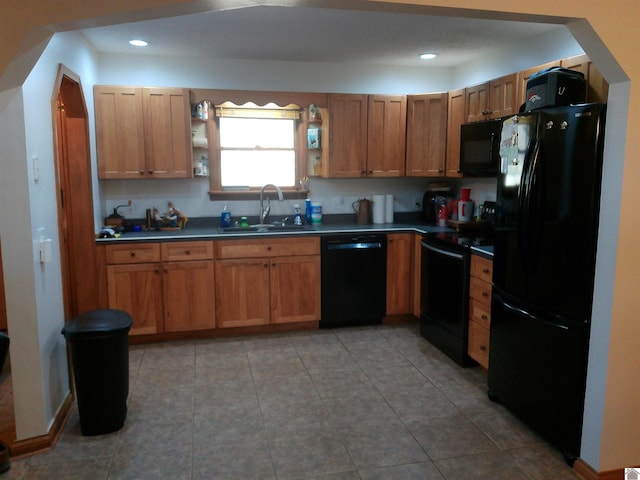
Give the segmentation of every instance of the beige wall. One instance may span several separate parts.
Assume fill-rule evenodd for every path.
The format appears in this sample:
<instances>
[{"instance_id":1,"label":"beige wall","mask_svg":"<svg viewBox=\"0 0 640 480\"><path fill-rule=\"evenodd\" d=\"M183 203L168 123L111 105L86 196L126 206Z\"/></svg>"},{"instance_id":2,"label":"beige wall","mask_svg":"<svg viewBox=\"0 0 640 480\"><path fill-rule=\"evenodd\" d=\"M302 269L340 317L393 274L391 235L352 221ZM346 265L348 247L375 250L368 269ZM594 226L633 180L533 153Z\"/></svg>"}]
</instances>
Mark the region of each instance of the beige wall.
<instances>
[{"instance_id":1,"label":"beige wall","mask_svg":"<svg viewBox=\"0 0 640 480\"><path fill-rule=\"evenodd\" d=\"M637 293L640 232L636 205L640 202L640 189L635 185L640 179L640 141L630 117L625 126L625 114L617 128L626 129L627 142L612 147L611 158L605 161L615 164L617 154L624 162L621 195L618 237L613 239L615 249L599 252L599 257L615 262L612 296L610 330L607 317L601 320L607 326L601 338L594 339L605 355L600 361L605 373L605 383L600 385L602 430L599 452L589 459L592 465L600 471L640 464L640 403L640 356L637 351L640 340L640 297ZM640 31L636 22L640 17L640 3L635 0L611 0L604 2L593 0L539 0L535 2L514 2L510 0L485 0L481 3L484 10L539 15L548 21L550 16L559 17L557 21L585 18L589 23L575 22L575 34L587 52L614 87L609 111L622 112L627 106L618 104L628 96L626 78L630 79L629 112L640 111L640 92L636 86L640 76L640 63L637 59L637 47L640 43ZM44 46L39 42L59 28L77 29L72 23L51 30L48 25L82 21L79 26L114 23L118 13L155 7L173 6L169 13L176 13L175 8L187 7L192 10L208 5L222 5L222 2L199 2L184 0L123 0L106 2L93 0L78 3L73 0L4 0L2 4L2 15L0 19L0 91L22 84ZM479 8L477 0L426 0L420 1L390 0L386 3L406 8L409 3L418 9L424 6L465 8L472 10ZM318 6L351 5L349 1L335 2L318 0L301 3ZM373 9L381 6L382 2L370 0L359 4ZM149 12L142 12L140 19L149 16ZM607 304L603 302L605 316L608 312ZM603 43L590 31L590 25ZM613 175L623 172L618 168ZM607 212L616 217L617 212Z\"/></svg>"}]
</instances>

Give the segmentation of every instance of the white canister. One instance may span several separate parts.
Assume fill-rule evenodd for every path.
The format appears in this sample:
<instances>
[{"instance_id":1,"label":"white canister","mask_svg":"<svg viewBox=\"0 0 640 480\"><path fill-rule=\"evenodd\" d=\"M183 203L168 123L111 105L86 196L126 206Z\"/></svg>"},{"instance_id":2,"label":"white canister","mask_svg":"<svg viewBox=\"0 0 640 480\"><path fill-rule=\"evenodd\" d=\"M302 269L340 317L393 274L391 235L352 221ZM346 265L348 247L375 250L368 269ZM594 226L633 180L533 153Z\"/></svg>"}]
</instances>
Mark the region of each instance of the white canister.
<instances>
[{"instance_id":1,"label":"white canister","mask_svg":"<svg viewBox=\"0 0 640 480\"><path fill-rule=\"evenodd\" d=\"M322 223L322 203L320 202L311 202L311 223L316 225Z\"/></svg>"},{"instance_id":2,"label":"white canister","mask_svg":"<svg viewBox=\"0 0 640 480\"><path fill-rule=\"evenodd\" d=\"M394 219L394 196L391 194L387 194L385 198L385 223L393 223Z\"/></svg>"},{"instance_id":3,"label":"white canister","mask_svg":"<svg viewBox=\"0 0 640 480\"><path fill-rule=\"evenodd\" d=\"M458 221L471 221L473 217L473 212L474 212L473 208L474 202L471 200L458 200Z\"/></svg>"},{"instance_id":4,"label":"white canister","mask_svg":"<svg viewBox=\"0 0 640 480\"><path fill-rule=\"evenodd\" d=\"M372 195L373 207L373 224L380 224L385 223L385 195Z\"/></svg>"}]
</instances>

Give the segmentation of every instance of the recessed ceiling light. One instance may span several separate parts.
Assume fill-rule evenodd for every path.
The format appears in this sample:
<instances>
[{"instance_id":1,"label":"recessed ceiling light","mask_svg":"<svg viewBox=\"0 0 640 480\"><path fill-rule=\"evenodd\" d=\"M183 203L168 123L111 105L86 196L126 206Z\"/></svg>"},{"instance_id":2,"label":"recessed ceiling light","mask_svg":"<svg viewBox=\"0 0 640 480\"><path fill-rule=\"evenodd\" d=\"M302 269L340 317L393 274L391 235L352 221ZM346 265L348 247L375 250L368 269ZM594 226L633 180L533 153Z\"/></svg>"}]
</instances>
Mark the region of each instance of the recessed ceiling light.
<instances>
[{"instance_id":1,"label":"recessed ceiling light","mask_svg":"<svg viewBox=\"0 0 640 480\"><path fill-rule=\"evenodd\" d=\"M141 47L147 46L148 44L148 42L140 39L132 39L134 40L130 40L129 43L134 46Z\"/></svg>"},{"instance_id":2,"label":"recessed ceiling light","mask_svg":"<svg viewBox=\"0 0 640 480\"><path fill-rule=\"evenodd\" d=\"M436 56L436 54L432 53L424 53L420 55L420 58L425 60L434 59Z\"/></svg>"}]
</instances>

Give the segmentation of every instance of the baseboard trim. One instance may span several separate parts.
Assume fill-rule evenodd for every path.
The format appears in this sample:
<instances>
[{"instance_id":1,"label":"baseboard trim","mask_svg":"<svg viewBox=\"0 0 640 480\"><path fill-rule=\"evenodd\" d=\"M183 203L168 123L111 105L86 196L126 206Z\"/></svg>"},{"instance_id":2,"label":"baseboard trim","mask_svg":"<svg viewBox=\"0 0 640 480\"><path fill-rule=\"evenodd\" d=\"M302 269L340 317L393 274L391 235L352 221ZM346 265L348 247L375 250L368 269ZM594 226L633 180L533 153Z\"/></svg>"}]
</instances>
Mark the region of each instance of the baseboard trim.
<instances>
[{"instance_id":1,"label":"baseboard trim","mask_svg":"<svg viewBox=\"0 0 640 480\"><path fill-rule=\"evenodd\" d=\"M598 472L580 458L579 458L574 462L573 471L581 480L624 480L624 468L602 472Z\"/></svg>"},{"instance_id":2,"label":"baseboard trim","mask_svg":"<svg viewBox=\"0 0 640 480\"><path fill-rule=\"evenodd\" d=\"M19 458L45 452L51 450L57 442L60 436L70 414L74 399L70 391L60 408L48 433L44 435L29 438L21 440L16 440L11 446L11 458Z\"/></svg>"}]
</instances>

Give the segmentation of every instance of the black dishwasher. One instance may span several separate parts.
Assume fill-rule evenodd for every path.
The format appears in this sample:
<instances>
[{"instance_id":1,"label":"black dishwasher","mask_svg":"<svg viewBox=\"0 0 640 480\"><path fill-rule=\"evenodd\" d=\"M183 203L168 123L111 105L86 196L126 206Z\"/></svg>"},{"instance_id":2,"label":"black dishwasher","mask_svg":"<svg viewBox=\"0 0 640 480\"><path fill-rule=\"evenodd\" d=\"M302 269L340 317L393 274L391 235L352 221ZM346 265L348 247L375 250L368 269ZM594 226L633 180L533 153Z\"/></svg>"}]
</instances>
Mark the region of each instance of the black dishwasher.
<instances>
[{"instance_id":1,"label":"black dishwasher","mask_svg":"<svg viewBox=\"0 0 640 480\"><path fill-rule=\"evenodd\" d=\"M318 326L326 328L380 324L386 313L386 278L387 244L386 235L374 234L366 234L360 235L347 234L321 237L321 319Z\"/></svg>"}]
</instances>

